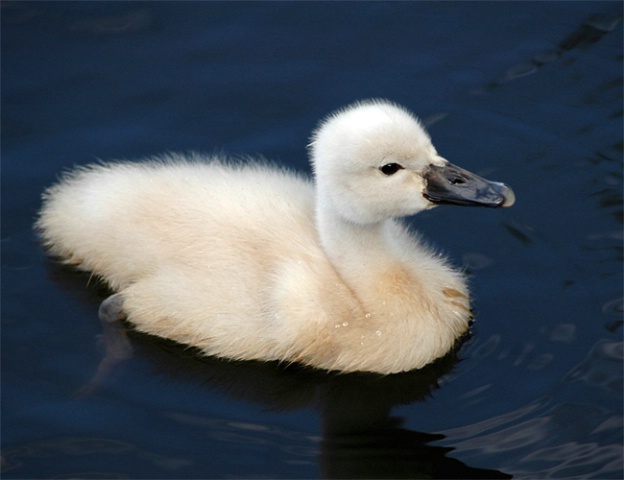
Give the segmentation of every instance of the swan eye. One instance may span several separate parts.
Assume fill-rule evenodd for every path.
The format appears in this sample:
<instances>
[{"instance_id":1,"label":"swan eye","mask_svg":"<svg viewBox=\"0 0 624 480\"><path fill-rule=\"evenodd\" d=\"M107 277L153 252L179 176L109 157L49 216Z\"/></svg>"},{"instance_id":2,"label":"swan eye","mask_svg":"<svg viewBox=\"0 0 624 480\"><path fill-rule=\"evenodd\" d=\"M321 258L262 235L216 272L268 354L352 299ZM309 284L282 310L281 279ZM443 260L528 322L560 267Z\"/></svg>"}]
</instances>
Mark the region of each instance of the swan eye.
<instances>
[{"instance_id":1,"label":"swan eye","mask_svg":"<svg viewBox=\"0 0 624 480\"><path fill-rule=\"evenodd\" d=\"M380 169L382 173L388 176L395 174L395 173L403 168L402 166L396 163L390 163L383 165Z\"/></svg>"}]
</instances>

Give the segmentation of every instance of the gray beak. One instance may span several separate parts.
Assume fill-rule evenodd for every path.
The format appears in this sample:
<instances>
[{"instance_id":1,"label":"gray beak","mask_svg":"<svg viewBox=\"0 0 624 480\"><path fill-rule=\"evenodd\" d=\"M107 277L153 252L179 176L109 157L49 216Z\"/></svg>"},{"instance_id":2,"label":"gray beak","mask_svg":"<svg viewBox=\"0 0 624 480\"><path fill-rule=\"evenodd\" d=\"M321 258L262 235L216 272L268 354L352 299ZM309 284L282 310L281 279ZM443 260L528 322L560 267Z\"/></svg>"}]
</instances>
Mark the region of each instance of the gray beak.
<instances>
[{"instance_id":1,"label":"gray beak","mask_svg":"<svg viewBox=\"0 0 624 480\"><path fill-rule=\"evenodd\" d=\"M515 196L511 188L502 183L486 180L472 173L449 163L443 166L429 165L423 174L426 184L424 195L431 202L437 204L448 204L466 206L503 207L510 207L515 201Z\"/></svg>"}]
</instances>

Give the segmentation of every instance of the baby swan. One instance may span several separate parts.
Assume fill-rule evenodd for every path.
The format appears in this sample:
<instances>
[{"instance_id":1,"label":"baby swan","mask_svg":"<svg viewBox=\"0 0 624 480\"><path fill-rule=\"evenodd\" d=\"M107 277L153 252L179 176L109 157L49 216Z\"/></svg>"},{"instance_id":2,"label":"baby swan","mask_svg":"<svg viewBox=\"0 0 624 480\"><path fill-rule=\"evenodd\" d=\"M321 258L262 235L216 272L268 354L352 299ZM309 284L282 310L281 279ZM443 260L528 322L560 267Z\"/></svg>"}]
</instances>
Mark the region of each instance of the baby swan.
<instances>
[{"instance_id":1,"label":"baby swan","mask_svg":"<svg viewBox=\"0 0 624 480\"><path fill-rule=\"evenodd\" d=\"M44 193L44 203L36 226L50 253L102 277L116 293L102 304L101 315L110 320L124 315L138 330L197 347L207 354L236 359L276 360L301 363L327 370L393 373L419 368L448 352L467 329L471 315L465 278L424 246L396 218L415 214L439 204L505 207L514 203L513 191L502 183L490 182L453 165L439 156L419 121L400 106L380 100L357 103L335 113L322 122L312 137L310 150L315 182L267 164L236 164L195 155L173 155L139 163L119 162L78 168Z\"/></svg>"}]
</instances>

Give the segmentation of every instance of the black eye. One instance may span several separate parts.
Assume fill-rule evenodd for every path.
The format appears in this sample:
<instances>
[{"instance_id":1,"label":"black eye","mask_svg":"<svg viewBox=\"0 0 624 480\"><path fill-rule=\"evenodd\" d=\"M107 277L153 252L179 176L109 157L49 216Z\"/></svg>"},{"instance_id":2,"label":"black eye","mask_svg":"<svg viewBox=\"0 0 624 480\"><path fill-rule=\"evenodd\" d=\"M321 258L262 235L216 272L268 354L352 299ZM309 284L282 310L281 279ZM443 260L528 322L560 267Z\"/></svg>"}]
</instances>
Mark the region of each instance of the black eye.
<instances>
[{"instance_id":1,"label":"black eye","mask_svg":"<svg viewBox=\"0 0 624 480\"><path fill-rule=\"evenodd\" d=\"M382 173L388 176L395 174L398 171L403 168L402 166L396 163L388 163L388 164L381 166L380 169Z\"/></svg>"}]
</instances>

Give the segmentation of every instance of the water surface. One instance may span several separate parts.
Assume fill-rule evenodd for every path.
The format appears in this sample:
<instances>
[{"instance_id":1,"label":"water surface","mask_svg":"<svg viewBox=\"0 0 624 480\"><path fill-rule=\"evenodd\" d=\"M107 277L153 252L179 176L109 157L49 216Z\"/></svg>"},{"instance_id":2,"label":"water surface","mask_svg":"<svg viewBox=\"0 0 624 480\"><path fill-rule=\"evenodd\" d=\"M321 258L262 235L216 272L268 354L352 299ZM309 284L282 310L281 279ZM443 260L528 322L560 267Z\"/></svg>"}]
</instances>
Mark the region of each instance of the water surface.
<instances>
[{"instance_id":1,"label":"water surface","mask_svg":"<svg viewBox=\"0 0 624 480\"><path fill-rule=\"evenodd\" d=\"M618 2L418 2L414 3L2 2L2 474L4 478L350 478L375 477L482 478L622 478L622 4ZM322 116L359 98L384 97L405 105L423 118L440 153L456 164L512 185L519 201L512 208L498 211L440 207L408 221L470 273L477 316L472 336L458 352L421 371L381 378L368 375L339 376L267 363L235 363L197 357L193 352L154 338L128 332L135 355L104 378L98 388L85 391L101 357L97 308L106 292L94 279L62 268L46 258L31 230L42 192L65 168L101 159L138 158L167 151L226 151L231 155L260 154L300 171L309 172L305 147L310 132Z\"/></svg>"}]
</instances>

